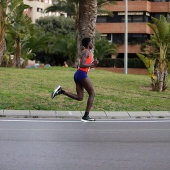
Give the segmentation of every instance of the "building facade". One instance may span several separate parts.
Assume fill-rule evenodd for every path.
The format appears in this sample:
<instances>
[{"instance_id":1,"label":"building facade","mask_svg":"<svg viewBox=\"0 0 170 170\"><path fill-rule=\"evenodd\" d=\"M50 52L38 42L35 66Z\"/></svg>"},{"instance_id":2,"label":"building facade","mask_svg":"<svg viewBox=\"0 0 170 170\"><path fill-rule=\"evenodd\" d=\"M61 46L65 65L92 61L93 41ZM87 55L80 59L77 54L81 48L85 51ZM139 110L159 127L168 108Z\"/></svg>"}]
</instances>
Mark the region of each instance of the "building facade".
<instances>
[{"instance_id":1,"label":"building facade","mask_svg":"<svg viewBox=\"0 0 170 170\"><path fill-rule=\"evenodd\" d=\"M33 0L31 1L27 0L23 0L24 4L26 4L30 6L30 8L26 10L25 9L25 13L32 19L33 23L35 23L35 20L41 17L50 16L59 16L63 15L67 16L65 15L67 14L59 12L55 12L51 13L53 12L45 13L44 11L46 8L52 5L52 0Z\"/></svg>"},{"instance_id":2,"label":"building facade","mask_svg":"<svg viewBox=\"0 0 170 170\"><path fill-rule=\"evenodd\" d=\"M128 0L128 56L131 57L136 57L136 53L141 53L140 46L149 39L152 32L148 25L147 26L147 22L152 22L150 17L160 18L160 14L168 18L170 18L170 1L168 0ZM112 17L107 15L100 15L97 17L97 21L96 26L97 31L107 38L110 42L118 44L118 54L119 52L118 59L120 56L120 58L124 57L124 43L125 21L125 1L123 0L116 0L117 4L118 5L112 5L105 7L114 13Z\"/></svg>"}]
</instances>

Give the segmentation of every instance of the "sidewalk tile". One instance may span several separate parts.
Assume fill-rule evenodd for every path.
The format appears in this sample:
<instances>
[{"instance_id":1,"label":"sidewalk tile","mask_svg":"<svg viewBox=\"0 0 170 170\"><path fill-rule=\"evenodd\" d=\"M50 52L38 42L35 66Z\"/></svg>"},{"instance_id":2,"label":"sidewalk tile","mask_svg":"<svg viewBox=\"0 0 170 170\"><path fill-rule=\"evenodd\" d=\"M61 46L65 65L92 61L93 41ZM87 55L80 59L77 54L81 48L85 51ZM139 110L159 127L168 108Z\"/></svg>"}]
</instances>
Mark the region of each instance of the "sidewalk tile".
<instances>
[{"instance_id":1,"label":"sidewalk tile","mask_svg":"<svg viewBox=\"0 0 170 170\"><path fill-rule=\"evenodd\" d=\"M4 116L9 116L14 117L12 116L16 117L20 116L21 117L29 117L30 115L29 110L4 110Z\"/></svg>"},{"instance_id":2,"label":"sidewalk tile","mask_svg":"<svg viewBox=\"0 0 170 170\"><path fill-rule=\"evenodd\" d=\"M4 113L3 110L0 110L0 114L1 116L5 114Z\"/></svg>"},{"instance_id":3,"label":"sidewalk tile","mask_svg":"<svg viewBox=\"0 0 170 170\"><path fill-rule=\"evenodd\" d=\"M30 110L30 115L33 117L56 117L55 111L39 110Z\"/></svg>"},{"instance_id":4,"label":"sidewalk tile","mask_svg":"<svg viewBox=\"0 0 170 170\"><path fill-rule=\"evenodd\" d=\"M152 116L149 111L131 111L129 112L128 112L130 116L130 117L134 118L132 117L137 118L139 118L146 117L144 118L148 117L148 118L152 117Z\"/></svg>"},{"instance_id":5,"label":"sidewalk tile","mask_svg":"<svg viewBox=\"0 0 170 170\"><path fill-rule=\"evenodd\" d=\"M106 113L107 117L112 119L121 118L130 118L129 114L127 112L123 111L117 111L113 112L109 111L104 112Z\"/></svg>"},{"instance_id":6,"label":"sidewalk tile","mask_svg":"<svg viewBox=\"0 0 170 170\"><path fill-rule=\"evenodd\" d=\"M97 118L107 118L105 112L103 111L90 111L90 117ZM84 112L81 113L84 115Z\"/></svg>"},{"instance_id":7,"label":"sidewalk tile","mask_svg":"<svg viewBox=\"0 0 170 170\"><path fill-rule=\"evenodd\" d=\"M170 117L170 112L168 111L150 111L151 115L154 117Z\"/></svg>"},{"instance_id":8,"label":"sidewalk tile","mask_svg":"<svg viewBox=\"0 0 170 170\"><path fill-rule=\"evenodd\" d=\"M56 111L56 116L59 117L71 117L69 118L76 117L82 117L82 115L80 111Z\"/></svg>"}]
</instances>

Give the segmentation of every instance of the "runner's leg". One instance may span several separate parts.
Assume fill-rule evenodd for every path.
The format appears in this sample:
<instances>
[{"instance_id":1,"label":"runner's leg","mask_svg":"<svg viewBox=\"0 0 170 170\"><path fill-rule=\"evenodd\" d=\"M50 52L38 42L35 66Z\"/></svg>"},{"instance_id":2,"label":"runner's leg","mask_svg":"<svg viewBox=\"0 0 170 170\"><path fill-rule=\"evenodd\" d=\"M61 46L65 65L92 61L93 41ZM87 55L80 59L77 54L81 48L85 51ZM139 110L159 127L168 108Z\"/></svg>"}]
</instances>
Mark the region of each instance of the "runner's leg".
<instances>
[{"instance_id":1,"label":"runner's leg","mask_svg":"<svg viewBox=\"0 0 170 170\"><path fill-rule=\"evenodd\" d=\"M77 94L73 94L66 91L65 91L64 95L65 95L73 99L80 101L82 101L84 96L84 91L83 87L80 83L76 82L76 88Z\"/></svg>"},{"instance_id":2,"label":"runner's leg","mask_svg":"<svg viewBox=\"0 0 170 170\"><path fill-rule=\"evenodd\" d=\"M81 85L82 85L89 95L87 102L87 104L85 112L89 113L93 103L95 94L94 91L93 86L89 78L88 77L86 78L85 79L81 81Z\"/></svg>"}]
</instances>

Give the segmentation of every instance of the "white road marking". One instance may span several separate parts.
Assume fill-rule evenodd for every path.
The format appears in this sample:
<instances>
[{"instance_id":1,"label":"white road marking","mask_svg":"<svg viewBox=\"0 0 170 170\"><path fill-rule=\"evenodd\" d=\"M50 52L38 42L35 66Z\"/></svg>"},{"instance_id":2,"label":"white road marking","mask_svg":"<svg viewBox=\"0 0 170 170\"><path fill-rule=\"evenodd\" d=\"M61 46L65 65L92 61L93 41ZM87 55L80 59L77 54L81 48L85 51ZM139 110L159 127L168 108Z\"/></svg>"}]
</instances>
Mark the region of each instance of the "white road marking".
<instances>
[{"instance_id":1,"label":"white road marking","mask_svg":"<svg viewBox=\"0 0 170 170\"><path fill-rule=\"evenodd\" d=\"M159 131L165 131L169 132L170 130L170 129L115 129L117 130L110 129L112 130L105 129L107 130L103 129L101 130L88 130L88 133L95 133L93 132L102 133L118 133L122 132L120 133L133 132L149 132L154 131L152 132ZM84 129L76 129L78 130L72 129L74 130L70 129L61 129L63 130L59 129L34 129L36 128L28 129L12 129L8 128L10 129L0 129L0 133L2 131L52 131L61 132L62 130L62 133L66 133L75 132L73 133L84 131Z\"/></svg>"},{"instance_id":2,"label":"white road marking","mask_svg":"<svg viewBox=\"0 0 170 170\"><path fill-rule=\"evenodd\" d=\"M41 123L81 123L79 122L84 123L152 123L150 122L155 123L159 122L163 123L167 123L170 122L170 120L159 120L161 119L157 120L99 120L92 122L81 122L81 120L40 120L24 119L0 119L0 122L26 122Z\"/></svg>"},{"instance_id":3,"label":"white road marking","mask_svg":"<svg viewBox=\"0 0 170 170\"><path fill-rule=\"evenodd\" d=\"M68 112L70 113L68 114L73 115L71 111Z\"/></svg>"}]
</instances>

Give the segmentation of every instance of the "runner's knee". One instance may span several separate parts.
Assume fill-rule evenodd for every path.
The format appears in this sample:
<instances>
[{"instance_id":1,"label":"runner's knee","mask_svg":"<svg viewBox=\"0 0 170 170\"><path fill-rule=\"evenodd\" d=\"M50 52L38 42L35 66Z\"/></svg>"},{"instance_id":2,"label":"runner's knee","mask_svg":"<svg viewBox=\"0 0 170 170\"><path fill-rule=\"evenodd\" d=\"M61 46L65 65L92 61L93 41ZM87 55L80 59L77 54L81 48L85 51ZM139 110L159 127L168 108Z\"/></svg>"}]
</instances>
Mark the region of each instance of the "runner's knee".
<instances>
[{"instance_id":1,"label":"runner's knee","mask_svg":"<svg viewBox=\"0 0 170 170\"><path fill-rule=\"evenodd\" d=\"M95 96L95 95L94 91L93 91L89 93L89 96L94 98Z\"/></svg>"},{"instance_id":2,"label":"runner's knee","mask_svg":"<svg viewBox=\"0 0 170 170\"><path fill-rule=\"evenodd\" d=\"M79 96L78 99L78 101L82 101L83 100L83 96Z\"/></svg>"}]
</instances>

